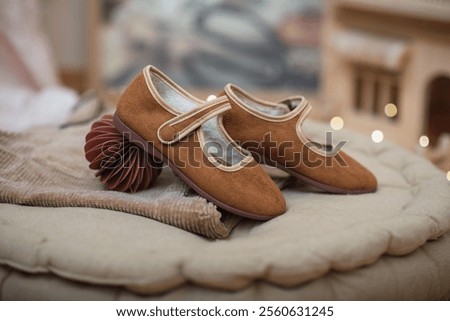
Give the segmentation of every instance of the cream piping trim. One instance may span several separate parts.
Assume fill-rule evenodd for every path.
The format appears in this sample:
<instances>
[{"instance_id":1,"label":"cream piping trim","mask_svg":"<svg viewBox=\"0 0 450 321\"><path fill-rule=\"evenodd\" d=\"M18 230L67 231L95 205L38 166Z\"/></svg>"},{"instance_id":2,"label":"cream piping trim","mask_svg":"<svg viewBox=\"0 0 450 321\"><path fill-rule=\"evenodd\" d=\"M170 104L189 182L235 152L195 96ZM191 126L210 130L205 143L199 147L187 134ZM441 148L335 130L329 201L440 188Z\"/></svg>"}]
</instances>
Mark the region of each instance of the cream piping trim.
<instances>
[{"instance_id":1,"label":"cream piping trim","mask_svg":"<svg viewBox=\"0 0 450 321\"><path fill-rule=\"evenodd\" d=\"M151 79L151 73L154 73L158 78L164 82L171 88L175 91L182 95L199 104L203 104L204 102L183 89L182 87L177 84L161 71L152 65L147 65L143 70L144 77L148 88L150 93L161 106L162 107L172 114L176 115L180 115L181 113L173 108L167 104L165 102L161 97L158 92Z\"/></svg>"},{"instance_id":2,"label":"cream piping trim","mask_svg":"<svg viewBox=\"0 0 450 321\"><path fill-rule=\"evenodd\" d=\"M303 96L297 95L292 95L294 96L289 96L285 98L284 98L277 103L284 103L290 101L301 101L305 99ZM306 105L303 106L306 107Z\"/></svg>"},{"instance_id":3,"label":"cream piping trim","mask_svg":"<svg viewBox=\"0 0 450 321\"><path fill-rule=\"evenodd\" d=\"M217 123L218 127L221 132L221 133L233 146L242 156L246 157L251 156L249 157L253 158L252 154L247 150L242 147L238 144L235 141L228 133L223 124L223 115L221 115L217 117Z\"/></svg>"},{"instance_id":4,"label":"cream piping trim","mask_svg":"<svg viewBox=\"0 0 450 321\"><path fill-rule=\"evenodd\" d=\"M225 104L227 101L226 97L220 97L222 98L213 101L201 107L195 109L191 111L170 119L164 123L158 128L157 135L159 140L164 144L171 144L176 142L182 139L188 135L193 131L202 125L203 123L212 118L231 109L231 107L229 104ZM182 130L177 133L173 140L167 141L161 137L161 132L163 128L167 126L171 126L175 125L204 111L212 107L212 110L192 123Z\"/></svg>"},{"instance_id":5,"label":"cream piping trim","mask_svg":"<svg viewBox=\"0 0 450 321\"><path fill-rule=\"evenodd\" d=\"M247 151L239 147L234 140L229 140L228 143L232 143L233 147L237 147L237 151L245 158L238 163L231 166L226 166L221 163L219 163L215 157L211 155L205 147L205 137L202 130L198 130L198 139L203 152L208 160L212 164L217 168L225 172L236 172L246 166L253 161L253 156ZM222 122L223 116L218 116L217 121L220 129L224 128ZM226 138L230 137L225 133L227 132L222 132Z\"/></svg>"},{"instance_id":6,"label":"cream piping trim","mask_svg":"<svg viewBox=\"0 0 450 321\"><path fill-rule=\"evenodd\" d=\"M225 87L225 91L230 99L243 109L249 113L261 119L272 122L283 122L291 119L295 117L305 109L309 104L304 97L300 96L302 98L301 102L295 109L288 113L284 115L280 116L270 116L266 114L253 109L253 108L248 107L243 103L240 100L234 92L234 90L238 91L245 96L250 99L256 102L265 104L271 106L276 106L276 104L266 101L257 98L249 94L237 86L232 84L227 84Z\"/></svg>"},{"instance_id":7,"label":"cream piping trim","mask_svg":"<svg viewBox=\"0 0 450 321\"><path fill-rule=\"evenodd\" d=\"M324 150L321 149L312 144L310 140L303 134L302 130L302 126L307 117L310 113L312 109L312 108L309 104L304 110L304 111L300 116L296 124L296 133L301 142L309 148L310 150L318 155L325 157L329 157Z\"/></svg>"}]
</instances>

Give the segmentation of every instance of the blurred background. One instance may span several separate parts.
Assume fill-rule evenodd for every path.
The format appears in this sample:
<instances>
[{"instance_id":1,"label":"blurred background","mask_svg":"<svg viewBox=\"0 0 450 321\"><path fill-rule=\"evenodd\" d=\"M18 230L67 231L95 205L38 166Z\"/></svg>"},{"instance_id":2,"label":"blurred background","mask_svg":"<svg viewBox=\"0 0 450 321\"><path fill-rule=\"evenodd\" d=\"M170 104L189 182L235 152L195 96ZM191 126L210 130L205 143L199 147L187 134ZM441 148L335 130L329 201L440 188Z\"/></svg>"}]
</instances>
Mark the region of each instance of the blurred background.
<instances>
[{"instance_id":1,"label":"blurred background","mask_svg":"<svg viewBox=\"0 0 450 321\"><path fill-rule=\"evenodd\" d=\"M102 46L100 67L102 81L109 87L117 87L125 85L150 61L161 69L171 74L174 80L186 87L197 88L222 88L227 82L234 82L244 87L276 90L286 88L301 88L316 89L318 85L319 61L319 42L321 2L316 0L240 1L206 0L189 0L167 1L163 0L143 1L110 1L103 1L101 8L101 31L99 40Z\"/></svg>"},{"instance_id":2,"label":"blurred background","mask_svg":"<svg viewBox=\"0 0 450 321\"><path fill-rule=\"evenodd\" d=\"M92 116L105 106L113 107L125 85L147 64L155 65L181 85L203 98L218 91L230 81L264 98L276 100L288 95L303 94L314 106L312 118L330 123L330 130L353 129L369 136L374 144L391 140L428 158L450 175L450 0L401 0L395 1L341 0L102 0L0 0L0 129L18 131L38 125L58 125Z\"/></svg>"}]
</instances>

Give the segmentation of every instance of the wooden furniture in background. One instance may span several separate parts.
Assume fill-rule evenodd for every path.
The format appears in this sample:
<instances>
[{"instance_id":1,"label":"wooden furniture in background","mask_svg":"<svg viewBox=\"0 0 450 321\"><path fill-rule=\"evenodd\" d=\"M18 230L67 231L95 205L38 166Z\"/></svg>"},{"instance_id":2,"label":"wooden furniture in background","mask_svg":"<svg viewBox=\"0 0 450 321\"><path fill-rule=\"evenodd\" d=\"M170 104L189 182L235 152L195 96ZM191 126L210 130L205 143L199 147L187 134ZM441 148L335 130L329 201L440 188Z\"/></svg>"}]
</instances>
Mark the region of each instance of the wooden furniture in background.
<instances>
[{"instance_id":1,"label":"wooden furniture in background","mask_svg":"<svg viewBox=\"0 0 450 321\"><path fill-rule=\"evenodd\" d=\"M396 1L382 0L377 1L363 0L326 0L323 65L323 85L324 99L345 122L347 126L369 134L375 130L381 130L385 137L409 148L418 148L421 135L424 145L428 141L433 145L437 143L438 137L450 131L450 2L435 0L400 0Z\"/></svg>"}]
</instances>

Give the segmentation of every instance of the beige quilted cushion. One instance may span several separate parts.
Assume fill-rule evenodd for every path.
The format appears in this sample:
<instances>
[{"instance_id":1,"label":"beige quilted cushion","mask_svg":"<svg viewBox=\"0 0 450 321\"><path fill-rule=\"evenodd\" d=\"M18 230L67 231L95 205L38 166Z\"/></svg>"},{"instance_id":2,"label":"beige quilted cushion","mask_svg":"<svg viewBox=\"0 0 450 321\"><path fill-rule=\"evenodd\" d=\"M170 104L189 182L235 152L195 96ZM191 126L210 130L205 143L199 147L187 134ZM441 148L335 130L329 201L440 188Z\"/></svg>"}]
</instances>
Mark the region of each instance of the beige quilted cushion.
<instances>
[{"instance_id":1,"label":"beige quilted cushion","mask_svg":"<svg viewBox=\"0 0 450 321\"><path fill-rule=\"evenodd\" d=\"M444 174L427 161L412 153L389 143L375 144L365 137L343 131L339 136L351 137L351 141L344 147L346 151L374 171L380 183L379 191L373 194L346 196L314 192L298 184L283 191L289 208L285 215L265 223L246 220L240 223L227 239L212 241L192 233L143 217L106 210L83 208L62 208L54 209L2 204L0 208L0 262L28 272L52 272L66 278L95 283L123 285L133 290L148 293L163 291L186 282L227 289L240 289L256 279L262 279L283 286L294 286L325 274L331 270L349 270L375 262L382 254L402 255L413 251L428 240L437 238L450 228L450 185ZM327 126L309 122L309 135L321 139ZM168 179L177 180L168 173Z\"/></svg>"}]
</instances>

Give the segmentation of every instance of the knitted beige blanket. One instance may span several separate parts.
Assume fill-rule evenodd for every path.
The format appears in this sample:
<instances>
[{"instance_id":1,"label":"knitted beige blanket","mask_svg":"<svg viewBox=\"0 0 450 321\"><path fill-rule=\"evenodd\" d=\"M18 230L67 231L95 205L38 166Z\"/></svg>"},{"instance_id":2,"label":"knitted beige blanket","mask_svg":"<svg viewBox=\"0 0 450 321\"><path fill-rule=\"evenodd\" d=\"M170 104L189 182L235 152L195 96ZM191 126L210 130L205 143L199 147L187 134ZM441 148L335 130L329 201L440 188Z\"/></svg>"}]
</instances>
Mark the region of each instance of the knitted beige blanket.
<instances>
[{"instance_id":1,"label":"knitted beige blanket","mask_svg":"<svg viewBox=\"0 0 450 321\"><path fill-rule=\"evenodd\" d=\"M116 210L118 216L127 213L142 215L210 238L225 238L239 222L240 218L234 215L219 212L216 206L197 195L193 191L166 168L151 189L132 194L106 190L88 167L88 163L84 157L84 140L90 126L75 126L64 129L52 128L43 128L20 134L0 132L0 202L47 207L92 207Z\"/></svg>"}]
</instances>

